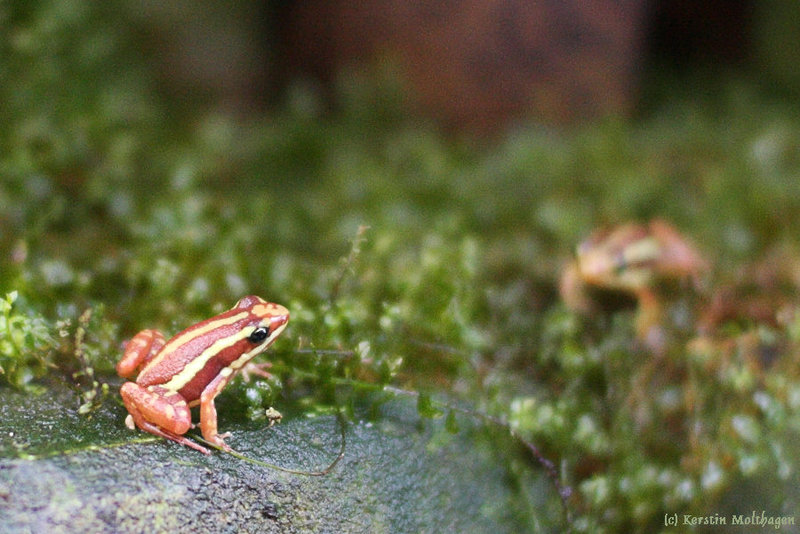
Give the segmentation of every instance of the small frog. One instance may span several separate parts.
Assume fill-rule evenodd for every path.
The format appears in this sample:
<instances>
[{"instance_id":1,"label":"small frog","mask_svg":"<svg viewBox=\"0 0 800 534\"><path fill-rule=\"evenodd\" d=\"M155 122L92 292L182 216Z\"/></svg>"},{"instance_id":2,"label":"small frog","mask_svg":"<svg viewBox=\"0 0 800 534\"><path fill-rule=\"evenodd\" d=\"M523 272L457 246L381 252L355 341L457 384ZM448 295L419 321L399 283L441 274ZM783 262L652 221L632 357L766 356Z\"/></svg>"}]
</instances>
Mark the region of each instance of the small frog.
<instances>
[{"instance_id":1,"label":"small frog","mask_svg":"<svg viewBox=\"0 0 800 534\"><path fill-rule=\"evenodd\" d=\"M221 314L191 326L168 340L157 330L144 330L135 335L126 346L122 358L116 367L119 376L128 378L141 368L135 382L126 382L121 389L121 395L125 406L129 413L125 424L132 429L137 426L142 430L174 441L209 455L210 450L183 436L192 426L190 408L200 405L200 428L204 439L228 451L232 449L223 441L230 433L218 434L216 409L213 401L230 379L254 357L267 349L288 325L289 311L279 304L270 303L257 296L246 296L238 301L233 308Z\"/></svg>"},{"instance_id":2,"label":"small frog","mask_svg":"<svg viewBox=\"0 0 800 534\"><path fill-rule=\"evenodd\" d=\"M591 297L591 290L609 291L632 295L638 304L637 333L639 339L652 348L663 346L663 334L660 327L663 295L659 294L658 287L661 282L688 278L697 281L700 275L708 269L707 263L691 244L671 226L664 221L656 219L645 225L629 223L607 230L596 232L578 246L575 260L567 266L561 278L560 292L566 304L573 309L587 313L595 309L595 303Z\"/></svg>"}]
</instances>

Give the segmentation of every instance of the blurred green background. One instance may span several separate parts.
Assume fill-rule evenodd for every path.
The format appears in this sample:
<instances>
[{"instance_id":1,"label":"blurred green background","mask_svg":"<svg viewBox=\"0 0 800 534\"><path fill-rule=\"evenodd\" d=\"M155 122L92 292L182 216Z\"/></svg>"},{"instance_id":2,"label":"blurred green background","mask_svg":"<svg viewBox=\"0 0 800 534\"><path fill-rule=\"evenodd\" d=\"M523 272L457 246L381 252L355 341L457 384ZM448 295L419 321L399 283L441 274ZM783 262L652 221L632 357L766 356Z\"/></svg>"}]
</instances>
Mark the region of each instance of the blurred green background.
<instances>
[{"instance_id":1,"label":"blurred green background","mask_svg":"<svg viewBox=\"0 0 800 534\"><path fill-rule=\"evenodd\" d=\"M312 18L317 2L143 4L32 1L0 4L0 292L4 297L0 327L1 387L43 392L55 376L78 384L86 412L102 404L118 409L113 369L123 341L144 327L173 332L227 308L248 293L287 305L293 317L289 328L270 354L279 378L256 387L232 386L251 408L302 399L308 409L342 403L340 384L393 384L466 404L506 420L554 461L564 484L574 488L569 504L577 532L706 531L699 527L667 527L664 514L750 514L797 517L800 378L797 371L800 198L800 129L797 3L728 3L737 32L687 3L686 10L631 2L624 28L608 27L608 12L580 12L581 31L555 28L538 40L537 25L503 26L521 11L520 22L531 18L517 2L465 3L459 21L480 17L484 4L498 9L485 19L490 55L453 59L467 74L432 76L448 62L446 51L481 37L447 33L447 46L431 48L431 63L414 70L408 63L429 45L413 29L437 30L441 6L411 11L404 26L391 17L393 2L378 2L367 11L385 16L365 18L333 3ZM661 361L633 341L634 309L588 318L568 310L558 296L558 278L576 246L597 227L656 218L668 219L714 264L703 298L678 301L670 312L675 331ZM779 305L791 318L777 323L748 318L724 324L698 346L691 318L718 286L750 284L757 295L780 285ZM543 57L550 70L531 67L503 93L481 77L474 87L466 83L484 68L503 87L506 74ZM663 371L632 407L644 366L654 361ZM779 273L765 289L754 266L765 257ZM607 64L594 53L603 46L627 50L624 61ZM523 53L507 57L500 46L519 31ZM532 463L521 451L509 451L509 466Z\"/></svg>"}]
</instances>

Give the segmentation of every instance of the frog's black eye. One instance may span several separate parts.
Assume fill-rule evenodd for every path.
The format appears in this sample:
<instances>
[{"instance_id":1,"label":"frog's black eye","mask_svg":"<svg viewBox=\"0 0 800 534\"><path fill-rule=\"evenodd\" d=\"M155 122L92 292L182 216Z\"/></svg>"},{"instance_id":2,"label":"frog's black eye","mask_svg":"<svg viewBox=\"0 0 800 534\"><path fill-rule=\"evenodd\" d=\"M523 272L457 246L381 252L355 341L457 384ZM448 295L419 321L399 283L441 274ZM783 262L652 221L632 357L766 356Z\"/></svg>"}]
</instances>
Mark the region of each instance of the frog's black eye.
<instances>
[{"instance_id":1,"label":"frog's black eye","mask_svg":"<svg viewBox=\"0 0 800 534\"><path fill-rule=\"evenodd\" d=\"M250 335L247 339L252 343L260 343L268 337L269 333L269 328L261 326L255 329Z\"/></svg>"}]
</instances>

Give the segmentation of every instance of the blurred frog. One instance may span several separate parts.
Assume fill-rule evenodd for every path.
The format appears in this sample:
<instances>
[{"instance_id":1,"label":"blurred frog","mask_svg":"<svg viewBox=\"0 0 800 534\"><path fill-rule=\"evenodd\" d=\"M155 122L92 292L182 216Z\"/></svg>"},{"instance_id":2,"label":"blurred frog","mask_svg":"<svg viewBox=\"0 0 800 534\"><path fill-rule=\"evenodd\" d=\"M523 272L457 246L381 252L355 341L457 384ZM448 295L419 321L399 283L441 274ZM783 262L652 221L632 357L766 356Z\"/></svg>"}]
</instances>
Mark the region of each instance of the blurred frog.
<instances>
[{"instance_id":1,"label":"blurred frog","mask_svg":"<svg viewBox=\"0 0 800 534\"><path fill-rule=\"evenodd\" d=\"M567 306L574 310L589 314L613 308L617 303L632 303L638 307L636 322L637 338L654 351L662 352L666 343L662 322L669 283L691 281L697 288L703 274L708 271L708 264L694 246L674 228L663 220L655 219L646 225L630 223L595 232L577 247L576 256L566 267L560 280L560 293Z\"/></svg>"}]
</instances>

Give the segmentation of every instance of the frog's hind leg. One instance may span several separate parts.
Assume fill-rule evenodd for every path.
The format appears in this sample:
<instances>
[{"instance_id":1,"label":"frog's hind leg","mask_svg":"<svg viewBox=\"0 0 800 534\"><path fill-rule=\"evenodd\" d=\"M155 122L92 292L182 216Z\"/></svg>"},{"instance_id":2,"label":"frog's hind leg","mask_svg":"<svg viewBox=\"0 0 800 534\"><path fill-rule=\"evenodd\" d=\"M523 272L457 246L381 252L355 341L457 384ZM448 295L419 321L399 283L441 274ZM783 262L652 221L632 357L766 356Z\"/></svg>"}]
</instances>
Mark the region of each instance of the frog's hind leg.
<instances>
[{"instance_id":1,"label":"frog's hind leg","mask_svg":"<svg viewBox=\"0 0 800 534\"><path fill-rule=\"evenodd\" d=\"M164 346L166 342L164 335L158 330L143 330L134 336L131 340L126 343L122 359L118 363L116 367L118 375L128 379L138 370L142 368L154 358L161 350Z\"/></svg>"},{"instance_id":2,"label":"frog's hind leg","mask_svg":"<svg viewBox=\"0 0 800 534\"><path fill-rule=\"evenodd\" d=\"M121 395L126 408L136 426L145 431L171 440L199 451L205 454L210 454L209 450L182 435L191 428L191 412L186 402L178 393L159 386L152 386L145 388L133 382L127 382L122 386ZM126 424L131 427L130 421L126 420Z\"/></svg>"}]
</instances>

